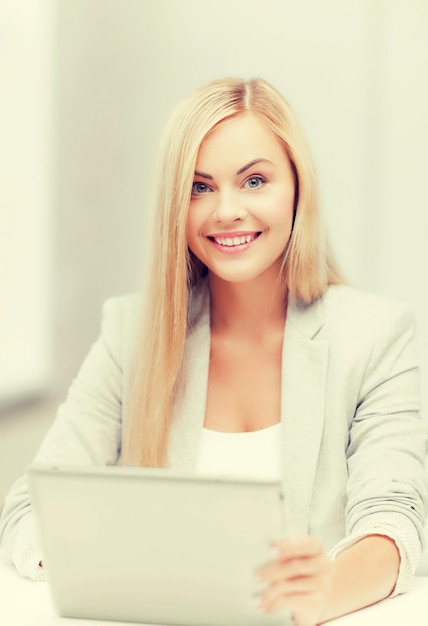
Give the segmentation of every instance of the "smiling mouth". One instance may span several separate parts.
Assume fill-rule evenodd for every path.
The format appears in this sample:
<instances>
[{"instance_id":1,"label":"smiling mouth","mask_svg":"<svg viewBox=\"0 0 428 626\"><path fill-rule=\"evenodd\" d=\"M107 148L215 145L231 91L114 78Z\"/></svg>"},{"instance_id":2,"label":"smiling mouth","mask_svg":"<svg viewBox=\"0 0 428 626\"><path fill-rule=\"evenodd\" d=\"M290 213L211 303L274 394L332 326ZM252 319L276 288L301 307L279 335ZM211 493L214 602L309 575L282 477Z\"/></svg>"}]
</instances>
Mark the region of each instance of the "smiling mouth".
<instances>
[{"instance_id":1,"label":"smiling mouth","mask_svg":"<svg viewBox=\"0 0 428 626\"><path fill-rule=\"evenodd\" d=\"M246 235L242 235L231 237L218 237L208 236L208 239L222 246L229 247L238 246L243 244L250 243L261 235L261 232L258 232Z\"/></svg>"}]
</instances>

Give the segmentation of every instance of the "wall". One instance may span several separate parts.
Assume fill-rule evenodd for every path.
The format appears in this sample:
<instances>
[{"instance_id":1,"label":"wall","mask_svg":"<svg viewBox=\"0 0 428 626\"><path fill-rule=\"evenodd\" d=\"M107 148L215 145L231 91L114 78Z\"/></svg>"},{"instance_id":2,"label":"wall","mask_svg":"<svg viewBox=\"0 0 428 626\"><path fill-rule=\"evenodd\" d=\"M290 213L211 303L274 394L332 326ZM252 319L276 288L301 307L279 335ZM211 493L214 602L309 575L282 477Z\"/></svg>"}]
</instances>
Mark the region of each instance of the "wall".
<instances>
[{"instance_id":1,"label":"wall","mask_svg":"<svg viewBox=\"0 0 428 626\"><path fill-rule=\"evenodd\" d=\"M425 76L428 65L428 2L421 0L409 2L395 0L387 4L388 10L386 14L383 57L384 62L378 108L378 118L383 130L379 147L379 204L372 207L372 213L377 208L378 238L379 242L376 267L377 277L376 287L380 290L409 302L416 315L419 349L422 360L422 387L425 416L428 417L428 281L426 275L428 264L428 197L426 189L426 181L428 169L428 83Z\"/></svg>"},{"instance_id":2,"label":"wall","mask_svg":"<svg viewBox=\"0 0 428 626\"><path fill-rule=\"evenodd\" d=\"M54 13L52 0L19 0L0 4L0 199L0 408L24 396L31 396L47 390L52 381L52 344L51 337L52 313L52 189L53 171L52 154L53 74Z\"/></svg>"}]
</instances>

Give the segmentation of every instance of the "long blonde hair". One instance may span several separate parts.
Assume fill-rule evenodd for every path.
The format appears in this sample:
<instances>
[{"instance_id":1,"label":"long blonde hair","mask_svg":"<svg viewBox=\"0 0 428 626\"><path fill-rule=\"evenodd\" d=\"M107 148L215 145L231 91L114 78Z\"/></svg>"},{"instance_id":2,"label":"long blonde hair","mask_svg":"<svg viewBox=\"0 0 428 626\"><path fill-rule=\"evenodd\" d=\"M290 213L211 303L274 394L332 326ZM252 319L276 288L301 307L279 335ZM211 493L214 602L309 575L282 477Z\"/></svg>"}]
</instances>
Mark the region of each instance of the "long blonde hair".
<instances>
[{"instance_id":1,"label":"long blonde hair","mask_svg":"<svg viewBox=\"0 0 428 626\"><path fill-rule=\"evenodd\" d=\"M249 110L259 116L280 140L291 162L296 180L296 207L293 231L283 257L281 273L291 296L308 303L322 295L329 284L342 282L332 259L320 214L316 176L312 159L299 125L291 108L281 95L267 81L256 79L247 81L228 78L213 81L194 90L178 107L166 127L160 149L153 210L151 263L145 296L142 335L137 351L129 405L129 421L125 423L121 462L128 465L166 466L169 424L181 374L188 323L189 294L206 269L188 251L186 239L186 221L198 150L205 136L220 122Z\"/></svg>"}]
</instances>

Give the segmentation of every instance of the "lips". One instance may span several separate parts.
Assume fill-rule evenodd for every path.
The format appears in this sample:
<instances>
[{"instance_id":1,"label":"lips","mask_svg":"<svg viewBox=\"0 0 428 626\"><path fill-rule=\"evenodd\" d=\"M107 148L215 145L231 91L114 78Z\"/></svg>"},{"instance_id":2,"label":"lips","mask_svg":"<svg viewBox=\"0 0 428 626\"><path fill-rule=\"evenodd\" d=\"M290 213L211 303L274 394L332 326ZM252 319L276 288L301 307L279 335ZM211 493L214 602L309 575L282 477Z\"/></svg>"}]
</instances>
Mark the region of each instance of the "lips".
<instances>
[{"instance_id":1,"label":"lips","mask_svg":"<svg viewBox=\"0 0 428 626\"><path fill-rule=\"evenodd\" d=\"M218 235L208 236L208 238L216 243L221 246L230 247L239 246L245 244L251 243L255 239L262 233L258 232L254 232L252 233L240 233L238 234L230 233L222 235Z\"/></svg>"}]
</instances>

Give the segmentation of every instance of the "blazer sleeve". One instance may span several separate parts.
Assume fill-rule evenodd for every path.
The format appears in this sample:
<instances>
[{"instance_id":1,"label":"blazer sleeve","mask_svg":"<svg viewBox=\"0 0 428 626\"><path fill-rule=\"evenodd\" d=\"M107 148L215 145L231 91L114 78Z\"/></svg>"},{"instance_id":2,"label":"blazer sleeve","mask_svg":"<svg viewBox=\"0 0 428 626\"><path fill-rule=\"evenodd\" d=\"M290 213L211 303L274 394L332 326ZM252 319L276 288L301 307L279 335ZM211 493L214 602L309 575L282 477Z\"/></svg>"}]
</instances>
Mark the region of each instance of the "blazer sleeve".
<instances>
[{"instance_id":1,"label":"blazer sleeve","mask_svg":"<svg viewBox=\"0 0 428 626\"><path fill-rule=\"evenodd\" d=\"M368 534L381 534L393 538L400 552L401 560L399 574L393 596L406 590L412 579L419 560L424 538L424 525L427 513L427 486L424 465L427 448L426 430L420 416L419 365L415 347L413 317L405 305L397 305L390 313L378 329L371 354L366 367L358 403L351 427L347 457L349 476L347 491L347 537L333 551L337 554Z\"/></svg>"},{"instance_id":2,"label":"blazer sleeve","mask_svg":"<svg viewBox=\"0 0 428 626\"><path fill-rule=\"evenodd\" d=\"M114 464L120 452L122 407L122 298L108 300L103 308L101 335L92 347L70 388L65 402L60 406L55 420L43 441L33 462L47 464L97 465ZM34 517L32 511L26 476L22 476L12 487L6 499L0 522L0 540L3 550L13 562L21 575L37 580L44 579L44 570L38 565L42 559Z\"/></svg>"}]
</instances>

